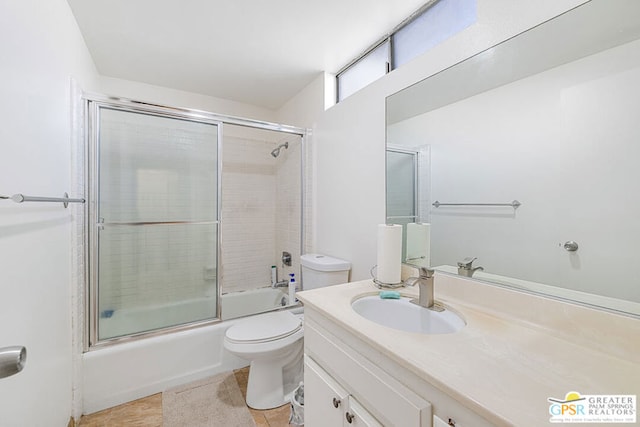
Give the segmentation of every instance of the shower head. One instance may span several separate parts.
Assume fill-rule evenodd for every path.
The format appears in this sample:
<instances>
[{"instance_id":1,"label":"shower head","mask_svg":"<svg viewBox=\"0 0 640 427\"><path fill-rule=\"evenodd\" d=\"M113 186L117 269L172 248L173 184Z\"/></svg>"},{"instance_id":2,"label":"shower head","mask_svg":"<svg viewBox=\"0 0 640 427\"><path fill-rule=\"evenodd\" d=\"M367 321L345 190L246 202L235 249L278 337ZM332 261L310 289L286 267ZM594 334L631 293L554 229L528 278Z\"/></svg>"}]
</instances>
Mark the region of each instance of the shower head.
<instances>
[{"instance_id":1,"label":"shower head","mask_svg":"<svg viewBox=\"0 0 640 427\"><path fill-rule=\"evenodd\" d=\"M275 158L277 158L279 155L282 148L288 149L288 142L285 142L277 147L273 150L271 151L271 155Z\"/></svg>"}]
</instances>

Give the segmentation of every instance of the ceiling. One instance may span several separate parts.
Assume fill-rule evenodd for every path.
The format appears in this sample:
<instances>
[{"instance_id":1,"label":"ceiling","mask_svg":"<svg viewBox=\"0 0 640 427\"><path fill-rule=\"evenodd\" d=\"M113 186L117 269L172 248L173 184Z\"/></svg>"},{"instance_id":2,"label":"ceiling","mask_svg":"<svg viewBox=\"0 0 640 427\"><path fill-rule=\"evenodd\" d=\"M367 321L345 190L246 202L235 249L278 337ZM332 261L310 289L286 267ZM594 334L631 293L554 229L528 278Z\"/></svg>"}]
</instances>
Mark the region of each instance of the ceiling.
<instances>
[{"instance_id":1,"label":"ceiling","mask_svg":"<svg viewBox=\"0 0 640 427\"><path fill-rule=\"evenodd\" d=\"M334 73L391 30L421 6L427 0L225 0L68 0L98 70L103 75L208 95L272 109L278 109L323 71Z\"/></svg>"}]
</instances>

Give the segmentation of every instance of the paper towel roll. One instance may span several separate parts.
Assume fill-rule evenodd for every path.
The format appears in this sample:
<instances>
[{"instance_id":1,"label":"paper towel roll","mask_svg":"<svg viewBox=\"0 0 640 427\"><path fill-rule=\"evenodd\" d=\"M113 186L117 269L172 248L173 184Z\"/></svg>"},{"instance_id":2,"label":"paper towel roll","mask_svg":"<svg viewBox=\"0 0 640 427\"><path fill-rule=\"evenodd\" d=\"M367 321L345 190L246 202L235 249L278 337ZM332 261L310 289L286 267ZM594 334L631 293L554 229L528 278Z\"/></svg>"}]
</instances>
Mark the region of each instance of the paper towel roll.
<instances>
[{"instance_id":1,"label":"paper towel roll","mask_svg":"<svg viewBox=\"0 0 640 427\"><path fill-rule=\"evenodd\" d=\"M406 253L407 262L410 263L426 267L430 267L430 224L426 223L409 223L407 226Z\"/></svg>"},{"instance_id":2,"label":"paper towel roll","mask_svg":"<svg viewBox=\"0 0 640 427\"><path fill-rule=\"evenodd\" d=\"M395 224L386 225L381 223L378 227L377 258L377 268L376 277L378 281L388 284L395 284L401 282L402 244L402 226Z\"/></svg>"}]
</instances>

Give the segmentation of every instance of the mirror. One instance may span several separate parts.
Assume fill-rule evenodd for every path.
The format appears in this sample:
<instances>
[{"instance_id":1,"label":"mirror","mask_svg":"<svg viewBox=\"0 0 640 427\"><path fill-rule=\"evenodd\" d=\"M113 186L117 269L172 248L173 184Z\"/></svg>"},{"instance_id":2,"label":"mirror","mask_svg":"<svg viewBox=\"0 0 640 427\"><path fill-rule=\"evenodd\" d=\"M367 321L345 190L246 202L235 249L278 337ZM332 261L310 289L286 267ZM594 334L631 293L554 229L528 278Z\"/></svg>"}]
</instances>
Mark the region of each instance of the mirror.
<instances>
[{"instance_id":1,"label":"mirror","mask_svg":"<svg viewBox=\"0 0 640 427\"><path fill-rule=\"evenodd\" d=\"M412 263L429 263L438 270L453 274L473 275L476 279L640 316L640 284L636 270L640 225L640 192L635 188L640 179L640 120L640 20L640 2L593 0L434 75L387 98L387 223L423 223L421 251L407 250L402 257ZM410 226L405 248L416 247ZM458 268L461 261L476 257L469 269Z\"/></svg>"}]
</instances>

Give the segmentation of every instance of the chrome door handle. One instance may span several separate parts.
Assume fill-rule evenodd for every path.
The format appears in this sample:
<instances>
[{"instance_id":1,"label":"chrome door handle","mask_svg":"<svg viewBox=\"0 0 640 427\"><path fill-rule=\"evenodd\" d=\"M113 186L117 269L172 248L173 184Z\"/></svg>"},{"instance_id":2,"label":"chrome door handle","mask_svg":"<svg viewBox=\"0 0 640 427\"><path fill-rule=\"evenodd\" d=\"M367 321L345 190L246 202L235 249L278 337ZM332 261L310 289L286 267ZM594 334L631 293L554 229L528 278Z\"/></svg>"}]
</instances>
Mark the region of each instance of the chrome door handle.
<instances>
[{"instance_id":1,"label":"chrome door handle","mask_svg":"<svg viewBox=\"0 0 640 427\"><path fill-rule=\"evenodd\" d=\"M0 348L0 378L5 378L20 372L24 367L26 363L26 357L27 355L26 348L22 346L11 346L9 347Z\"/></svg>"}]
</instances>

